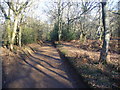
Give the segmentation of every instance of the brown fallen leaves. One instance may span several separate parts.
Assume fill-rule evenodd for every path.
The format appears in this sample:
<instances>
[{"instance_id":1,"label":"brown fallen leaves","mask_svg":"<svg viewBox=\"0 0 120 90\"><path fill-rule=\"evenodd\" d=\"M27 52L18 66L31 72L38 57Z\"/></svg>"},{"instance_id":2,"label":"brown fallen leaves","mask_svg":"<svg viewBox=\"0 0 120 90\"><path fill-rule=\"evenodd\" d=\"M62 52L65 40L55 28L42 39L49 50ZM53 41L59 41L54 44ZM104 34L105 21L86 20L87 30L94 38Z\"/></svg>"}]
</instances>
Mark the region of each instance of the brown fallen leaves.
<instances>
[{"instance_id":1,"label":"brown fallen leaves","mask_svg":"<svg viewBox=\"0 0 120 90\"><path fill-rule=\"evenodd\" d=\"M99 64L99 59L100 53L102 42L94 40L87 40L87 41L83 43L77 40L74 40L70 42L60 42L58 45L59 50L64 53L66 57L68 57L69 60L72 64L77 70L84 78L86 82L88 82L89 85L93 87L102 88L108 88L119 87L120 85L119 81L120 79L120 74L118 70L120 69L120 65L119 56L117 48L118 47L117 43L119 43L115 40L116 41L110 41L110 44L107 64L103 65L104 64ZM59 46L60 44L60 48Z\"/></svg>"}]
</instances>

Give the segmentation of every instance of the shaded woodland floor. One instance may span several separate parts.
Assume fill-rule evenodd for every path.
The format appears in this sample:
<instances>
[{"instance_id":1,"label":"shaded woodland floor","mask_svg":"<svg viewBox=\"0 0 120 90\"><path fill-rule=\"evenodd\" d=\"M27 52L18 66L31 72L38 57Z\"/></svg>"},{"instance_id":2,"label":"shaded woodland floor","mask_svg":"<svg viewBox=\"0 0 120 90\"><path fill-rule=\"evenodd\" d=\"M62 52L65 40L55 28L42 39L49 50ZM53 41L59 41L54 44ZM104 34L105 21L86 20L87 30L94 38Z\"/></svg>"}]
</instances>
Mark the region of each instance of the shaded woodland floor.
<instances>
[{"instance_id":1,"label":"shaded woodland floor","mask_svg":"<svg viewBox=\"0 0 120 90\"><path fill-rule=\"evenodd\" d=\"M85 42L81 42L78 40L74 40L69 42L64 41L56 42L55 43L57 47L60 51L64 55L77 71L84 79L91 87L100 88L118 88L120 85L119 80L120 82L120 58L118 45L118 41L116 40L111 40L110 43L109 51L108 56L107 64L99 64L100 51L101 51L102 46L102 42L97 40L88 40Z\"/></svg>"},{"instance_id":2,"label":"shaded woodland floor","mask_svg":"<svg viewBox=\"0 0 120 90\"><path fill-rule=\"evenodd\" d=\"M84 84L80 78L76 73L65 61L61 59L57 51L50 43L46 43L45 45L41 47L39 44L30 44L29 46L32 50L33 51L28 50L26 53L25 51L26 47L23 51L24 51L24 53L17 53L15 54L3 48L0 49L4 52L2 53L3 61L3 88L88 88L88 86Z\"/></svg>"}]
</instances>

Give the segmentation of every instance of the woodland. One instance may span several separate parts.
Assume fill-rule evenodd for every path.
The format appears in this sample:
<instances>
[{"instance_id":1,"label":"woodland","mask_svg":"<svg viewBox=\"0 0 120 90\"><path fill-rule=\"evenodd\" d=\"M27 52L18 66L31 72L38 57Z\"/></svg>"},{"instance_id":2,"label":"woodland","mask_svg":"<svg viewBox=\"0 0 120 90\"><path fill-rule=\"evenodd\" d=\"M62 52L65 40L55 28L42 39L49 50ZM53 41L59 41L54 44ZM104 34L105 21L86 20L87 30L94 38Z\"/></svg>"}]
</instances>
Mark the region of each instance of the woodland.
<instances>
[{"instance_id":1,"label":"woodland","mask_svg":"<svg viewBox=\"0 0 120 90\"><path fill-rule=\"evenodd\" d=\"M88 88L120 88L120 43L120 0L50 0L5 0L1 0L0 3L0 49L1 55L0 55L2 63L2 87L5 88L54 88L56 84L56 88ZM77 79L73 79L75 75L79 75ZM44 1L44 8L40 7ZM60 79L58 79L62 77L64 77L63 82ZM60 69L58 70L54 69L53 67ZM24 74L26 76L24 80L23 78ZM67 76L68 77L68 81L65 80ZM38 75L39 72L42 72L42 74ZM62 72L66 73L64 76ZM58 62L54 61L58 59ZM74 71L68 71L71 69ZM79 77L79 83L77 81ZM55 80L52 79L54 76ZM42 14L39 12L41 10ZM44 74L44 76L41 75Z\"/></svg>"}]
</instances>

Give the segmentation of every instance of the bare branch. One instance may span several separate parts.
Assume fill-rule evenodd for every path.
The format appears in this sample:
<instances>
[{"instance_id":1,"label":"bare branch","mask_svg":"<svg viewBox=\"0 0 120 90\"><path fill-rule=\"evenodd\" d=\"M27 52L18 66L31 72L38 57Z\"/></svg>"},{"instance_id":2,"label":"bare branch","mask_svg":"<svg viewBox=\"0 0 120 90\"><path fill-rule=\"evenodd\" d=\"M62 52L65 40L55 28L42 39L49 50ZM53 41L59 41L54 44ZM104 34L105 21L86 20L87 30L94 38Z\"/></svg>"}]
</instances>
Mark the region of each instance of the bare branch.
<instances>
[{"instance_id":1,"label":"bare branch","mask_svg":"<svg viewBox=\"0 0 120 90\"><path fill-rule=\"evenodd\" d=\"M25 7L26 9L26 7L28 4L29 3L28 0L22 5L21 6L20 8L19 8L17 12L20 13L21 13L21 12Z\"/></svg>"},{"instance_id":2,"label":"bare branch","mask_svg":"<svg viewBox=\"0 0 120 90\"><path fill-rule=\"evenodd\" d=\"M114 14L119 15L120 15L120 13L119 12L115 12L114 10L114 12L110 10L108 10Z\"/></svg>"},{"instance_id":3,"label":"bare branch","mask_svg":"<svg viewBox=\"0 0 120 90\"><path fill-rule=\"evenodd\" d=\"M5 19L10 19L7 15L4 9L0 3L0 8L2 12L4 15Z\"/></svg>"},{"instance_id":4,"label":"bare branch","mask_svg":"<svg viewBox=\"0 0 120 90\"><path fill-rule=\"evenodd\" d=\"M96 8L99 3L93 7L91 6L94 4L91 4L89 8L81 13L80 15L74 18L70 19L70 22L73 22L77 19L81 18L81 15L85 14L83 13L88 13L88 11L92 11L95 7ZM91 9L91 7L92 7L92 8Z\"/></svg>"},{"instance_id":5,"label":"bare branch","mask_svg":"<svg viewBox=\"0 0 120 90\"><path fill-rule=\"evenodd\" d=\"M10 9L14 12L15 12L14 5L12 1L11 2L7 1L9 2L6 2Z\"/></svg>"}]
</instances>

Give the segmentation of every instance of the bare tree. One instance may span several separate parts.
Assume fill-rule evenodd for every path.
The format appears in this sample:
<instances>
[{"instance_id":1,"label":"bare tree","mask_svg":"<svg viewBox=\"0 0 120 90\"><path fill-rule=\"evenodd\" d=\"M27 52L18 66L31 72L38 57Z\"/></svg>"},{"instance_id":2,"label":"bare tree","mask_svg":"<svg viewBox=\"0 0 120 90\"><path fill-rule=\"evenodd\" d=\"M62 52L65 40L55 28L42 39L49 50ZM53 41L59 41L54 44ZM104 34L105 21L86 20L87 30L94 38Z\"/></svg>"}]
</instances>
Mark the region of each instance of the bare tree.
<instances>
[{"instance_id":1,"label":"bare tree","mask_svg":"<svg viewBox=\"0 0 120 90\"><path fill-rule=\"evenodd\" d=\"M7 36L7 40L6 40L3 42L7 44L6 45L7 47L10 43L11 36L10 23L10 14L11 16L10 12L10 8L9 7L7 11L5 11L5 7L4 9L3 5L1 5L2 2L0 2L0 10L1 10L4 16L6 24L6 31L4 35L4 39L6 39ZM9 0L8 1L9 3ZM7 15L7 13L8 13L8 14ZM7 42L5 42L5 41L6 41Z\"/></svg>"},{"instance_id":2,"label":"bare tree","mask_svg":"<svg viewBox=\"0 0 120 90\"><path fill-rule=\"evenodd\" d=\"M106 62L108 54L108 50L110 38L110 31L107 26L106 23L106 2L101 2L102 8L102 20L104 32L103 35L103 41L102 50L100 54L100 62L103 62L101 63Z\"/></svg>"}]
</instances>

